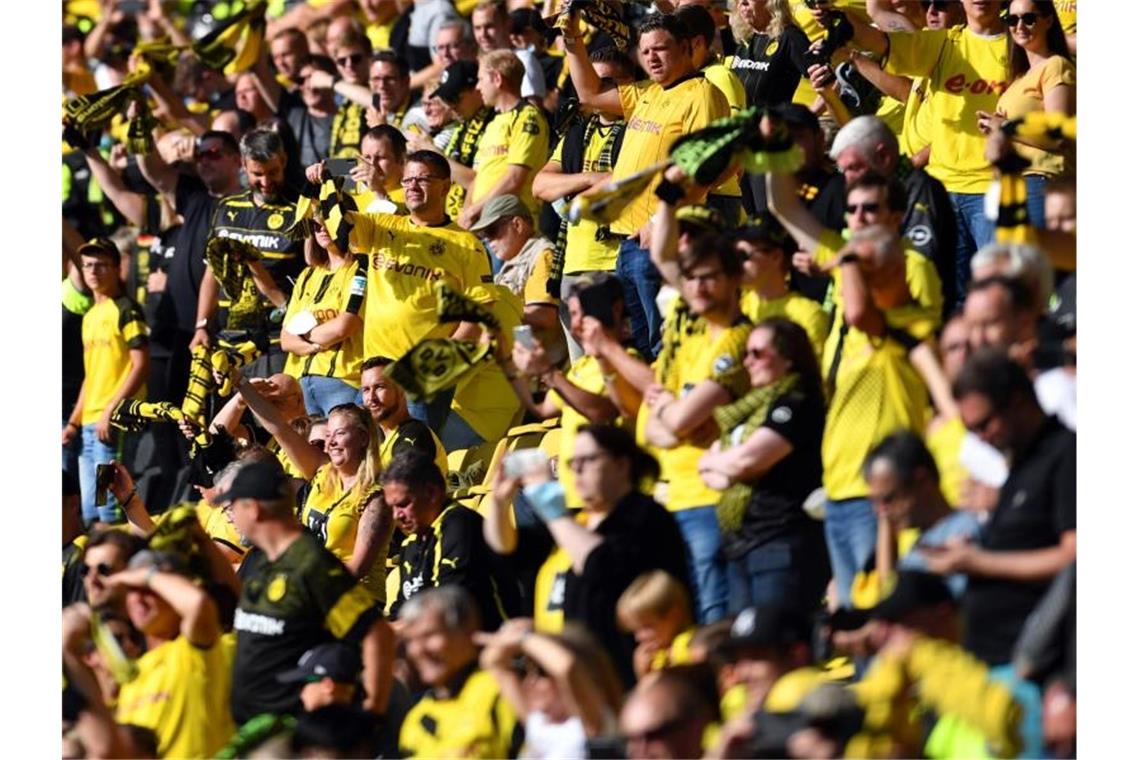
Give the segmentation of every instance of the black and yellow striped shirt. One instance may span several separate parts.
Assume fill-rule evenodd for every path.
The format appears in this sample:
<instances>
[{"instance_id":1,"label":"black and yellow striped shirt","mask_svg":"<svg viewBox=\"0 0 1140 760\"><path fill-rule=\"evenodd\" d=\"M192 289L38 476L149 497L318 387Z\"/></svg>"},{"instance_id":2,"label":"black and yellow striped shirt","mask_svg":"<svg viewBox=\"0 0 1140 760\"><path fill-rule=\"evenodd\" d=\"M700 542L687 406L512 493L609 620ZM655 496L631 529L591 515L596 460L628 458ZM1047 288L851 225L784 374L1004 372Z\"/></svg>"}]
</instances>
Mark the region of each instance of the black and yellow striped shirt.
<instances>
[{"instance_id":1,"label":"black and yellow striped shirt","mask_svg":"<svg viewBox=\"0 0 1140 760\"><path fill-rule=\"evenodd\" d=\"M518 592L512 581L506 579L483 537L482 518L477 512L453 502L445 506L442 512L426 531L405 537L399 553L400 594L392 603L390 613L395 617L403 603L425 590L451 584L465 588L479 604L484 630L497 630L501 622L518 613Z\"/></svg>"},{"instance_id":2,"label":"black and yellow striped shirt","mask_svg":"<svg viewBox=\"0 0 1140 760\"><path fill-rule=\"evenodd\" d=\"M262 257L262 263L278 287L288 296L292 289L292 283L304 268L303 240L293 238L285 231L294 219L295 203L281 201L259 204L254 201L252 190L246 190L240 193L222 198L218 203L212 220L210 237L226 237L239 239L251 245L258 250Z\"/></svg>"}]
</instances>

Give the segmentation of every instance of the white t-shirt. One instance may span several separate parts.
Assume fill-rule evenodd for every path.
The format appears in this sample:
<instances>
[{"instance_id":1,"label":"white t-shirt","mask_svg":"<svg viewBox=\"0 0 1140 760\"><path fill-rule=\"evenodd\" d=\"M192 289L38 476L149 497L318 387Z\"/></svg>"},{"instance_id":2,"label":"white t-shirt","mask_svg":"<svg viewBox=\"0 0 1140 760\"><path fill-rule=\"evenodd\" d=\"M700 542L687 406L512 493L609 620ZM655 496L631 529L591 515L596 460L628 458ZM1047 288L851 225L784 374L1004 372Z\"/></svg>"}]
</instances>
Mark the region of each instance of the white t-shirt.
<instances>
[{"instance_id":1,"label":"white t-shirt","mask_svg":"<svg viewBox=\"0 0 1140 760\"><path fill-rule=\"evenodd\" d=\"M540 98L544 98L546 94L546 87L544 74L537 56L533 49L528 47L524 49L515 49L515 54L524 65L525 75L521 89L521 97L526 98L533 96Z\"/></svg>"},{"instance_id":2,"label":"white t-shirt","mask_svg":"<svg viewBox=\"0 0 1140 760\"><path fill-rule=\"evenodd\" d=\"M587 738L580 718L574 716L561 723L552 723L544 713L532 710L527 716L525 724L525 739L520 758L535 759L585 760Z\"/></svg>"}]
</instances>

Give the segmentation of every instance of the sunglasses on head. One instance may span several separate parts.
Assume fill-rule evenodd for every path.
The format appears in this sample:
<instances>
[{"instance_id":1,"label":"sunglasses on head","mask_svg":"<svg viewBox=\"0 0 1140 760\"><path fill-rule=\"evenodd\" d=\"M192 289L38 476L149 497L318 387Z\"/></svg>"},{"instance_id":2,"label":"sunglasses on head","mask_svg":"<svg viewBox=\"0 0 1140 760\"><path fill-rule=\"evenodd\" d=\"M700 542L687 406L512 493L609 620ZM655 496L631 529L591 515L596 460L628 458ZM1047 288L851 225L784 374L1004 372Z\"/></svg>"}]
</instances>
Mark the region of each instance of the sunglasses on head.
<instances>
[{"instance_id":1,"label":"sunglasses on head","mask_svg":"<svg viewBox=\"0 0 1140 760\"><path fill-rule=\"evenodd\" d=\"M1026 28L1032 28L1036 23L1040 17L1036 12L1029 12L1024 14L1008 14L1006 18L1006 24L1011 28L1016 27L1019 23L1023 24Z\"/></svg>"},{"instance_id":2,"label":"sunglasses on head","mask_svg":"<svg viewBox=\"0 0 1140 760\"><path fill-rule=\"evenodd\" d=\"M92 570L101 577L107 577L114 574L115 570L108 564L104 562L101 562L94 566L85 564L83 564L80 571L81 576L86 577Z\"/></svg>"}]
</instances>

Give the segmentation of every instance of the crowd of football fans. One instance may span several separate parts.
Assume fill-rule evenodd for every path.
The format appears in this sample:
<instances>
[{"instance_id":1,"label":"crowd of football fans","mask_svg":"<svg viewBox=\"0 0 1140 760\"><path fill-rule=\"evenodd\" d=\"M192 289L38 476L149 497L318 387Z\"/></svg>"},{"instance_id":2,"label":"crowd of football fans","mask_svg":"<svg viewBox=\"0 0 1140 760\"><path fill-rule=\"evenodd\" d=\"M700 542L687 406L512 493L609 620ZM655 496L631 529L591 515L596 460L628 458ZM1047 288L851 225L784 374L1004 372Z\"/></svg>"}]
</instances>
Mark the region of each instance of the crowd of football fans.
<instances>
[{"instance_id":1,"label":"crowd of football fans","mask_svg":"<svg viewBox=\"0 0 1140 760\"><path fill-rule=\"evenodd\" d=\"M1074 757L1076 753L1076 0L64 0L63 5L63 588L64 757Z\"/></svg>"}]
</instances>

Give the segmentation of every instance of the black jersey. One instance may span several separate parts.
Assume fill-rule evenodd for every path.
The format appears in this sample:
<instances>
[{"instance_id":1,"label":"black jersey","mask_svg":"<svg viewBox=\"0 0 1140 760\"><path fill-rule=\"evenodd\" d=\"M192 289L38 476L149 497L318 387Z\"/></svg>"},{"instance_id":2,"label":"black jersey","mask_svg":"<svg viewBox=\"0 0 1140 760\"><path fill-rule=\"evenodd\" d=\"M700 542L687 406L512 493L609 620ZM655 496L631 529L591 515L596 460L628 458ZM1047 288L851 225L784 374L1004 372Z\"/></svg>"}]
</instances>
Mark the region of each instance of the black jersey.
<instances>
[{"instance_id":1,"label":"black jersey","mask_svg":"<svg viewBox=\"0 0 1140 760\"><path fill-rule=\"evenodd\" d=\"M218 202L211 227L211 236L237 238L255 247L261 254L263 264L278 286L288 297L292 289L292 283L304 268L303 240L293 238L284 231L292 224L296 205L283 199L258 205L254 200L252 190L225 197Z\"/></svg>"},{"instance_id":2,"label":"black jersey","mask_svg":"<svg viewBox=\"0 0 1140 760\"><path fill-rule=\"evenodd\" d=\"M239 572L243 586L234 621L237 643L234 659L231 701L234 720L239 725L261 713L291 713L300 710L299 685L278 683L277 673L296 667L299 657L310 648L335 638L358 644L372 625L384 613L376 601L317 537L304 531L274 562L258 549L249 552Z\"/></svg>"},{"instance_id":3,"label":"black jersey","mask_svg":"<svg viewBox=\"0 0 1140 760\"><path fill-rule=\"evenodd\" d=\"M748 106L772 106L791 101L801 78L806 76L807 65L805 58L809 44L808 38L798 27L788 26L775 40L764 33L755 34L746 44L739 45L734 54L731 69L739 77L747 95Z\"/></svg>"},{"instance_id":4,"label":"black jersey","mask_svg":"<svg viewBox=\"0 0 1140 760\"><path fill-rule=\"evenodd\" d=\"M424 533L408 536L401 545L399 559L400 592L389 610L393 616L397 615L403 603L424 590L450 584L458 585L466 589L479 604L484 630L497 630L501 623L518 612L518 590L504 571L504 565L485 543L481 516L473 510L451 502Z\"/></svg>"}]
</instances>

